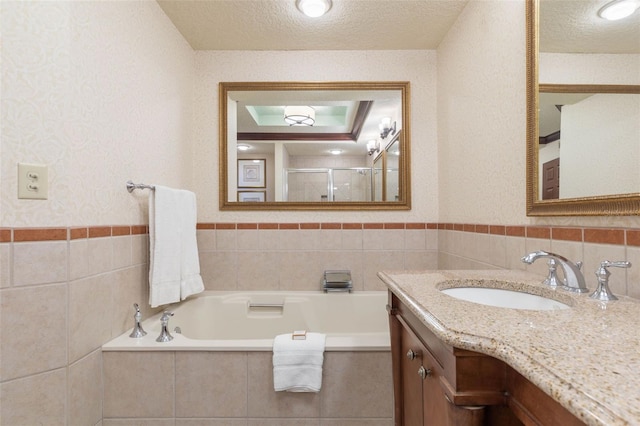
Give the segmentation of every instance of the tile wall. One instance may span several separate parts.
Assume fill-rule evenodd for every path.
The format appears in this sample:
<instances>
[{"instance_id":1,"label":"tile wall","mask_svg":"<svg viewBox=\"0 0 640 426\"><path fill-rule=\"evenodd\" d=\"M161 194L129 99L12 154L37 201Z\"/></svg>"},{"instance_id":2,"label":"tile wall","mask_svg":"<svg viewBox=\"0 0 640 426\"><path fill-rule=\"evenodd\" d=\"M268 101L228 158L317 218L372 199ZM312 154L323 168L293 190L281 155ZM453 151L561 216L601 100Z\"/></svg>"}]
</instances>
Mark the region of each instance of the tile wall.
<instances>
[{"instance_id":1,"label":"tile wall","mask_svg":"<svg viewBox=\"0 0 640 426\"><path fill-rule=\"evenodd\" d=\"M0 424L7 425L94 425L102 421L102 344L131 327L133 312L132 302L137 302L144 308L148 299L146 282L148 250L146 227L116 227L40 229L0 229L0 353Z\"/></svg>"},{"instance_id":2,"label":"tile wall","mask_svg":"<svg viewBox=\"0 0 640 426\"><path fill-rule=\"evenodd\" d=\"M38 229L0 229L0 351L0 424L98 424L110 409L102 399L103 386L101 345L130 327L133 313L132 302L139 302L148 316L147 272L148 240L145 226L116 226L110 227ZM612 268L611 287L615 294L640 298L640 229L539 226L502 226L475 224L377 223L203 223L198 225L198 239L202 274L208 290L312 290L320 288L323 270L328 269L351 269L356 290L384 290L375 273L379 270L526 268L519 260L525 252L541 249L557 252L571 259L582 259L588 287L595 288L594 271L601 260L629 260L635 265L626 271ZM362 422L335 422L319 414L308 424L337 425L356 425ZM546 274L546 263L539 262L528 268L541 276ZM166 371L178 387L177 361ZM262 423L254 418L249 424L272 424L280 414L274 412ZM246 369L254 368L251 359L257 354L244 354ZM247 424L233 419L225 423L208 424ZM320 401L314 410L321 410L326 401ZM168 417L185 415L173 411ZM112 424L127 424L111 418ZM184 424L200 424L186 419ZM175 360L185 355L173 354Z\"/></svg>"},{"instance_id":3,"label":"tile wall","mask_svg":"<svg viewBox=\"0 0 640 426\"><path fill-rule=\"evenodd\" d=\"M351 269L354 290L384 290L385 288L375 274L382 269L432 269L437 267L438 231L436 227L422 223L229 223L199 224L198 236L201 270L206 288L210 290L320 290L324 269Z\"/></svg>"},{"instance_id":4,"label":"tile wall","mask_svg":"<svg viewBox=\"0 0 640 426\"><path fill-rule=\"evenodd\" d=\"M84 228L0 229L0 322L2 338L0 369L0 424L67 424L92 425L101 422L103 413L110 414L108 405L103 406L102 345L131 326L134 302L140 303L145 317L149 314L147 300L148 236L144 225ZM378 269L416 269L435 268L437 264L437 229L418 224L305 223L245 224L199 224L198 236L202 274L208 290L314 290L320 288L323 270L328 269L352 269L355 290L383 290L375 274ZM331 395L314 403L315 426L324 412L323 425L389 424L391 408L383 414L358 413L359 420L340 421L332 414L352 418L345 407L332 409ZM259 422L254 418L249 424L286 424L273 420ZM379 419L372 423L362 420L364 415ZM279 411L263 417L288 416ZM244 355L250 368L254 355ZM275 406L292 404L287 401L274 401ZM346 354L334 354L332 358L341 359ZM336 362L343 367L353 361ZM196 420L184 420L187 424L198 424ZM124 424L120 420L110 419L113 424ZM231 422L207 424L246 424ZM246 411L252 416L260 410Z\"/></svg>"},{"instance_id":5,"label":"tile wall","mask_svg":"<svg viewBox=\"0 0 640 426\"><path fill-rule=\"evenodd\" d=\"M544 259L529 266L519 260L526 253L537 250L543 250L560 254L574 261L583 261L582 269L588 288L595 289L597 282L594 274L601 261L606 260L616 261L621 260L631 261L632 265L630 269L611 268L610 287L614 294L640 298L640 230L619 228L594 228L547 226L503 226L447 223L438 225L439 256L438 265L439 269L523 269L546 276L548 268Z\"/></svg>"}]
</instances>

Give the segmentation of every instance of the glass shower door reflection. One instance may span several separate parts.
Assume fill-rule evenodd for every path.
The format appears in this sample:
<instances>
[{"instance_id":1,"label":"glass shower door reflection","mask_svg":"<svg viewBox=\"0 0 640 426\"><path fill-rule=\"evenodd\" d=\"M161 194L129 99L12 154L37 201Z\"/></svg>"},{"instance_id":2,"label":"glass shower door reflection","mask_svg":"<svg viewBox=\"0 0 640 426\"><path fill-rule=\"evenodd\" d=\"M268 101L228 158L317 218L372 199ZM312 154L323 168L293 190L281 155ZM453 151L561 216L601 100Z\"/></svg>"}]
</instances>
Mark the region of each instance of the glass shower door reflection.
<instances>
[{"instance_id":1,"label":"glass shower door reflection","mask_svg":"<svg viewBox=\"0 0 640 426\"><path fill-rule=\"evenodd\" d=\"M284 200L292 202L310 202L327 201L333 198L332 174L330 169L285 169L285 176Z\"/></svg>"},{"instance_id":2,"label":"glass shower door reflection","mask_svg":"<svg viewBox=\"0 0 640 426\"><path fill-rule=\"evenodd\" d=\"M285 170L283 197L285 201L298 202L337 201L337 202L372 201L372 177L371 168L361 167L355 168L323 168L301 169L291 168Z\"/></svg>"}]
</instances>

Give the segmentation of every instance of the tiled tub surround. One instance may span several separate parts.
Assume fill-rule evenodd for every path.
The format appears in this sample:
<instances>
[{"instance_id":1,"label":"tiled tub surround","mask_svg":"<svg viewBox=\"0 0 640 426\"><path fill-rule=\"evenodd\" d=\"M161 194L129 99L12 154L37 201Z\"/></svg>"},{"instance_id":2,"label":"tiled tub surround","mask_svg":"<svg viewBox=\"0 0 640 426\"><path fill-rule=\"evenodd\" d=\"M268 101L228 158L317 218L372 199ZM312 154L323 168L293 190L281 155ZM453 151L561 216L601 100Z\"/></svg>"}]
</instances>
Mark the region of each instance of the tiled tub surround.
<instances>
[{"instance_id":1,"label":"tiled tub surround","mask_svg":"<svg viewBox=\"0 0 640 426\"><path fill-rule=\"evenodd\" d=\"M286 419L295 418L317 425L392 425L392 380L386 306L386 291L325 294L317 290L312 292L257 291L243 292L224 292L206 291L185 302L167 307L174 313L168 328L181 327L182 334L175 333L172 342L160 343L154 341L159 334L159 314L142 322L147 335L138 339L129 338L127 332L103 346L105 387L104 392L104 421L129 419L132 423L141 418L152 421L169 418L180 424L196 421L220 424L234 420L233 424L286 424ZM327 333L322 388L319 394L274 392L272 372L272 347L274 335L299 329ZM283 304L283 309L247 309L250 303ZM157 389L147 392L145 384ZM135 398L139 394L146 394L145 398Z\"/></svg>"},{"instance_id":2,"label":"tiled tub surround","mask_svg":"<svg viewBox=\"0 0 640 426\"><path fill-rule=\"evenodd\" d=\"M448 345L486 354L504 361L587 424L591 425L640 424L640 381L637 374L640 365L637 323L628 319L640 317L640 300L626 297L614 302L600 302L582 295L552 290L540 283L539 277L522 271L436 271L429 273L390 272L379 274L390 290L402 300L432 332ZM472 285L520 290L537 289L544 295L564 301L569 297L571 308L552 311L535 311L499 308L459 300L438 291L453 286L464 286L464 281L470 281Z\"/></svg>"},{"instance_id":3,"label":"tiled tub surround","mask_svg":"<svg viewBox=\"0 0 640 426\"><path fill-rule=\"evenodd\" d=\"M101 419L100 346L131 327L134 300L146 310L148 241L146 226L116 226L43 229L0 228L1 361L0 370L1 423L21 423L72 424L90 424ZM583 259L588 288L595 288L594 272L600 260L629 260L634 264L629 270L612 269L611 286L614 293L640 298L640 229L616 229L416 223L204 223L199 225L198 239L203 277L208 290L309 290L319 288L323 269L347 268L352 270L356 290L382 290L386 288L375 275L378 270L471 269L525 269L519 259L527 251L545 249L560 253L571 259ZM541 276L546 274L546 263L539 261L526 269ZM24 348L31 348L26 358Z\"/></svg>"},{"instance_id":4,"label":"tiled tub surround","mask_svg":"<svg viewBox=\"0 0 640 426\"><path fill-rule=\"evenodd\" d=\"M179 425L282 425L347 426L356 425L391 426L393 407L390 352L325 352L322 390L318 393L273 392L272 351L251 352L104 352L104 425L138 424L145 419L150 424L172 424Z\"/></svg>"}]
</instances>

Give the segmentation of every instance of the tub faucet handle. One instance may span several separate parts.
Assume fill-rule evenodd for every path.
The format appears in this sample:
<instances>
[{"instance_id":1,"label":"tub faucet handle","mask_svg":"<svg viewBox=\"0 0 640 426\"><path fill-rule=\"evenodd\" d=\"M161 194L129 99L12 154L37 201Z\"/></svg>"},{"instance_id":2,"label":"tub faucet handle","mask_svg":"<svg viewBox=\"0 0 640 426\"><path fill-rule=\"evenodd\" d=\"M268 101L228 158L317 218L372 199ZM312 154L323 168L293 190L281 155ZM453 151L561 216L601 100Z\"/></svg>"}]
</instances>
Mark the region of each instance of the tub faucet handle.
<instances>
[{"instance_id":1,"label":"tub faucet handle","mask_svg":"<svg viewBox=\"0 0 640 426\"><path fill-rule=\"evenodd\" d=\"M160 319L161 325L161 332L159 336L156 340L158 342L167 342L172 341L173 337L170 333L168 327L170 317L174 315L174 313L169 311L164 311Z\"/></svg>"},{"instance_id":2,"label":"tub faucet handle","mask_svg":"<svg viewBox=\"0 0 640 426\"><path fill-rule=\"evenodd\" d=\"M613 262L606 260L601 262L600 266L595 272L598 282L597 289L588 297L603 301L609 301L618 299L610 290L608 282L611 274L607 268L610 267L616 267L627 268L631 267L631 263L627 261L621 261Z\"/></svg>"},{"instance_id":3,"label":"tub faucet handle","mask_svg":"<svg viewBox=\"0 0 640 426\"><path fill-rule=\"evenodd\" d=\"M138 303L134 303L133 306L135 310L134 317L134 327L129 337L134 338L140 338L144 337L147 333L141 326L141 321L142 315L140 311Z\"/></svg>"},{"instance_id":4,"label":"tub faucet handle","mask_svg":"<svg viewBox=\"0 0 640 426\"><path fill-rule=\"evenodd\" d=\"M170 317L174 315L174 313L169 311L164 311L160 319L162 325L168 325L168 320L169 322Z\"/></svg>"}]
</instances>

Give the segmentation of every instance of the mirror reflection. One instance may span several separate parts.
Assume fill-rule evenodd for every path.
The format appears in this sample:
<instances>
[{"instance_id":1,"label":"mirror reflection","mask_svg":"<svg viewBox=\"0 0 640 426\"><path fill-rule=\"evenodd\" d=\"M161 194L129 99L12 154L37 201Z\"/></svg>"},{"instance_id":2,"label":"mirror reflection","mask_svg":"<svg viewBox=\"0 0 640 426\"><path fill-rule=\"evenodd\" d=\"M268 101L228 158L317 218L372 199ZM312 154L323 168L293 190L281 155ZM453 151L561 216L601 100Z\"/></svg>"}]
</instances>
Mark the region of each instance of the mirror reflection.
<instances>
[{"instance_id":1,"label":"mirror reflection","mask_svg":"<svg viewBox=\"0 0 640 426\"><path fill-rule=\"evenodd\" d=\"M640 213L640 117L639 113L640 75L640 9L623 19L608 20L602 11L609 2L602 0L562 1L558 0L533 0L527 3L528 55L527 215L620 215Z\"/></svg>"},{"instance_id":2,"label":"mirror reflection","mask_svg":"<svg viewBox=\"0 0 640 426\"><path fill-rule=\"evenodd\" d=\"M220 139L221 178L220 195L221 209L327 209L338 208L409 209L409 164L408 153L408 82L271 83L257 82L252 83L220 83L221 134ZM394 153L393 171L384 174L384 159L392 146ZM393 187L390 198L383 195L386 187ZM250 197L250 192L261 192L263 196Z\"/></svg>"},{"instance_id":3,"label":"mirror reflection","mask_svg":"<svg viewBox=\"0 0 640 426\"><path fill-rule=\"evenodd\" d=\"M399 197L399 156L400 154L399 141L395 140L387 147L385 155L386 183L385 192L386 200L391 201L397 201Z\"/></svg>"},{"instance_id":4,"label":"mirror reflection","mask_svg":"<svg viewBox=\"0 0 640 426\"><path fill-rule=\"evenodd\" d=\"M539 102L539 147L538 156L539 196L541 200L588 197L640 192L640 93L614 93L625 89L602 86L540 85Z\"/></svg>"}]
</instances>

